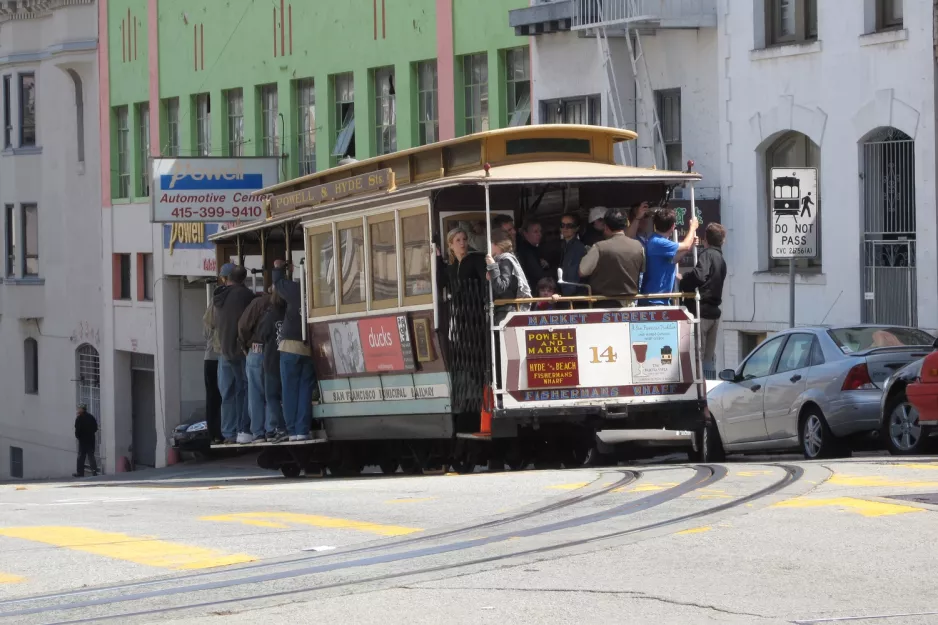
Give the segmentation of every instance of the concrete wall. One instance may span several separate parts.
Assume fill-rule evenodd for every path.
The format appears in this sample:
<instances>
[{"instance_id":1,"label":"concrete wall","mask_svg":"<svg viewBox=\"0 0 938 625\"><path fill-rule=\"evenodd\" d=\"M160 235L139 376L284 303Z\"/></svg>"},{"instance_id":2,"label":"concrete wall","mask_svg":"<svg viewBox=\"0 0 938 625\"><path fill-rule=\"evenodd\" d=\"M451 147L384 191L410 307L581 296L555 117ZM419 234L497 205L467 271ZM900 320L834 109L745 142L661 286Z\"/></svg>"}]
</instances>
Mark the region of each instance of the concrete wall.
<instances>
[{"instance_id":1,"label":"concrete wall","mask_svg":"<svg viewBox=\"0 0 938 625\"><path fill-rule=\"evenodd\" d=\"M725 161L721 166L724 222L730 230L725 250L730 273L724 298L724 357L727 367L739 362L737 331L762 331L788 326L788 276L767 271L769 263L764 151L780 134L791 129L805 134L820 147L820 194L822 202L821 271L797 275L797 324L841 324L861 321L861 261L862 213L859 178L861 142L875 129L891 125L915 139L918 288L918 317L920 327L938 328L938 285L935 222L935 97L932 2L904 2L904 30L866 35L872 29L868 15L872 1L846 3L818 2L818 40L812 43L759 50L760 17L753 14L753 3L723 1L720 6L719 33L720 99L717 118Z\"/></svg>"},{"instance_id":2,"label":"concrete wall","mask_svg":"<svg viewBox=\"0 0 938 625\"><path fill-rule=\"evenodd\" d=\"M10 446L23 448L25 478L68 475L74 471L76 447L73 428L77 393L76 350L85 343L101 351L103 331L100 228L98 124L98 74L96 62L96 12L92 1L54 10L43 17L0 22L0 74L12 78L13 146L0 152L0 206L14 205L20 220L22 203L38 205L38 277L24 277L20 267L9 277L4 266L0 288L0 349L7 356L0 377L0 479L10 478ZM20 146L17 75L26 72L36 74L36 147ZM24 393L24 340L31 337L38 342L39 382L37 395ZM108 415L98 415L103 436L109 436ZM21 259L24 240L15 227L17 254ZM84 136L84 158L79 158L79 128ZM76 101L76 82L81 84L81 115ZM5 219L0 222L0 231L6 232ZM6 235L0 241L5 249Z\"/></svg>"}]
</instances>

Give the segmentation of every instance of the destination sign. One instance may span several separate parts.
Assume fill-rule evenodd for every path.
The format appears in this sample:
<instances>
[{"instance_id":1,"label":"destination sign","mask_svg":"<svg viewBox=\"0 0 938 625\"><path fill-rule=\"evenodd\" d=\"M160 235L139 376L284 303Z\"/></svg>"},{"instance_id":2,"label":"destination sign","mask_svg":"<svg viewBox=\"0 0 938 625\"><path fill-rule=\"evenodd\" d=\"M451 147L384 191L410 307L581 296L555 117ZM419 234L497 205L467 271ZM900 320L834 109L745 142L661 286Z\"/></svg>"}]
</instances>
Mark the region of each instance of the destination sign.
<instances>
[{"instance_id":1,"label":"destination sign","mask_svg":"<svg viewBox=\"0 0 938 625\"><path fill-rule=\"evenodd\" d=\"M577 353L577 337L576 328L557 330L529 330L525 332L527 367L527 387L532 388L545 388L576 387L579 383L579 367Z\"/></svg>"},{"instance_id":2,"label":"destination sign","mask_svg":"<svg viewBox=\"0 0 938 625\"><path fill-rule=\"evenodd\" d=\"M366 173L312 187L278 195L274 195L269 204L269 217L276 216L302 208L306 208L326 202L348 197L354 195L379 191L390 191L394 189L395 183L395 177L392 168L378 171Z\"/></svg>"},{"instance_id":3,"label":"destination sign","mask_svg":"<svg viewBox=\"0 0 938 625\"><path fill-rule=\"evenodd\" d=\"M579 383L578 359L574 357L543 359L533 359L528 361L528 387L533 388L576 387Z\"/></svg>"}]
</instances>

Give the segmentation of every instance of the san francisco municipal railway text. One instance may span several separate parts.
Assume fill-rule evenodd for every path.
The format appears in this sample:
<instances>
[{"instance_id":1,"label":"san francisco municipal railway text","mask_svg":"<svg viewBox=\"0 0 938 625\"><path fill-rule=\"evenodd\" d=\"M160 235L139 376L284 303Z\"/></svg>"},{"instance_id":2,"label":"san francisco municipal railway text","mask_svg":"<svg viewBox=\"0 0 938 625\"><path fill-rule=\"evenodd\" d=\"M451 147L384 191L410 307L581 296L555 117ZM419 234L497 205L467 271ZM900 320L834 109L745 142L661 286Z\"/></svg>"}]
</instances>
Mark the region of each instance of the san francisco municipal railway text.
<instances>
[{"instance_id":1,"label":"san francisco municipal railway text","mask_svg":"<svg viewBox=\"0 0 938 625\"><path fill-rule=\"evenodd\" d=\"M262 197L254 194L237 192L232 195L230 201L235 203L229 207L223 206L229 199L227 194L205 193L196 194L176 193L163 193L161 197L161 203L174 205L170 213L175 219L212 219L221 221L260 218L263 214Z\"/></svg>"}]
</instances>

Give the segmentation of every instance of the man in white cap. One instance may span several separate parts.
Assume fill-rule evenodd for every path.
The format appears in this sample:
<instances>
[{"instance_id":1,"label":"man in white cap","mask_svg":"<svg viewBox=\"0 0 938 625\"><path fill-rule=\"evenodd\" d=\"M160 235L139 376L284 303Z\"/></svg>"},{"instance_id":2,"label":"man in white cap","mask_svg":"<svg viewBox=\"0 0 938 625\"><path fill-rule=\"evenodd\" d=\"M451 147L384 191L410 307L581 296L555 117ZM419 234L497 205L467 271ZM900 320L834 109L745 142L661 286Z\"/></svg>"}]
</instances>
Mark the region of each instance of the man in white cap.
<instances>
[{"instance_id":1,"label":"man in white cap","mask_svg":"<svg viewBox=\"0 0 938 625\"><path fill-rule=\"evenodd\" d=\"M581 238L583 244L589 247L605 239L605 225L604 218L608 209L603 206L598 206L590 209L588 219L592 227L588 228Z\"/></svg>"}]
</instances>

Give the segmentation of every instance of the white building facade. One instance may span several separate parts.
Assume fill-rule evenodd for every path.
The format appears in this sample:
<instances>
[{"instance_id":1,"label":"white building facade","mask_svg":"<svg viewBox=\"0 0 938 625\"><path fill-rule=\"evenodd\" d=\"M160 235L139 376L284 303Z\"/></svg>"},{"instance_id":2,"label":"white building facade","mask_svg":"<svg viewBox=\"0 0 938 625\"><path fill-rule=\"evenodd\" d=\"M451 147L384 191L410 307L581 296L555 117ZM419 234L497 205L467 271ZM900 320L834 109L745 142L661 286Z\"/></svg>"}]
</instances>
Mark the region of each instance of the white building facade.
<instances>
[{"instance_id":1,"label":"white building facade","mask_svg":"<svg viewBox=\"0 0 938 625\"><path fill-rule=\"evenodd\" d=\"M729 231L724 253L728 264L718 365L733 368L766 334L789 326L789 263L770 258L771 167L818 167L819 256L796 261L796 324L892 323L938 329L938 234L935 229L935 3L906 0L860 0L845 3L810 0L563 0L535 3L510 15L517 34L531 37L535 121L617 124L639 132L638 148L628 157L637 165L682 168L689 159L703 176L696 198L719 203L719 218ZM579 115L581 101L595 97L589 120ZM604 71L604 38L607 43L610 72Z\"/></svg>"},{"instance_id":2,"label":"white building facade","mask_svg":"<svg viewBox=\"0 0 938 625\"><path fill-rule=\"evenodd\" d=\"M73 428L76 405L84 402L97 417L100 409L100 355L103 328L102 307L100 180L98 138L97 14L93 0L52 0L44 2L1 3L0 10L0 114L3 120L0 157L0 206L3 210L3 268L0 286L0 349L6 355L0 377L0 479L67 475L74 472L77 447Z\"/></svg>"}]
</instances>

